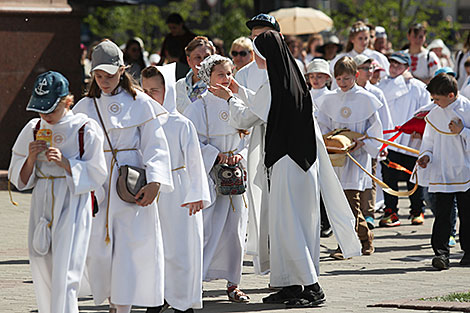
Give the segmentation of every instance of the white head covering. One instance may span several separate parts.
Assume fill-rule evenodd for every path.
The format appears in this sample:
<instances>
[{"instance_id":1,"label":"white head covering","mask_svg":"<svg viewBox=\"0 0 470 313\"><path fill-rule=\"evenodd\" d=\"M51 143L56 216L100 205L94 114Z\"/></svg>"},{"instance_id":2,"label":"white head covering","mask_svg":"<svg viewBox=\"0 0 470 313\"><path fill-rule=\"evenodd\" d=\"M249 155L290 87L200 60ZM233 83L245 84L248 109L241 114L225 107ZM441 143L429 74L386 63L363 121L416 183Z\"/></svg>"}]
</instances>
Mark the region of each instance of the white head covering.
<instances>
[{"instance_id":1,"label":"white head covering","mask_svg":"<svg viewBox=\"0 0 470 313\"><path fill-rule=\"evenodd\" d=\"M310 62L307 66L307 74L310 73L322 73L328 75L331 79L332 77L332 76L329 69L329 64L326 60L318 58Z\"/></svg>"},{"instance_id":2,"label":"white head covering","mask_svg":"<svg viewBox=\"0 0 470 313\"><path fill-rule=\"evenodd\" d=\"M176 111L176 92L175 88L176 84L176 63L174 62L169 64L161 66L157 66L157 68L164 77L165 89L165 93L163 106L168 112L172 113Z\"/></svg>"},{"instance_id":3,"label":"white head covering","mask_svg":"<svg viewBox=\"0 0 470 313\"><path fill-rule=\"evenodd\" d=\"M205 83L209 86L210 84L210 78L212 71L213 67L217 64L223 63L221 62L226 60L229 64L233 65L232 61L230 59L217 54L215 54L207 57L202 61L199 68L198 69L198 77Z\"/></svg>"},{"instance_id":4,"label":"white head covering","mask_svg":"<svg viewBox=\"0 0 470 313\"><path fill-rule=\"evenodd\" d=\"M427 48L430 50L434 49L435 48L442 48L442 53L445 55L450 56L451 54L450 50L449 49L445 44L442 39L436 39L432 41Z\"/></svg>"}]
</instances>

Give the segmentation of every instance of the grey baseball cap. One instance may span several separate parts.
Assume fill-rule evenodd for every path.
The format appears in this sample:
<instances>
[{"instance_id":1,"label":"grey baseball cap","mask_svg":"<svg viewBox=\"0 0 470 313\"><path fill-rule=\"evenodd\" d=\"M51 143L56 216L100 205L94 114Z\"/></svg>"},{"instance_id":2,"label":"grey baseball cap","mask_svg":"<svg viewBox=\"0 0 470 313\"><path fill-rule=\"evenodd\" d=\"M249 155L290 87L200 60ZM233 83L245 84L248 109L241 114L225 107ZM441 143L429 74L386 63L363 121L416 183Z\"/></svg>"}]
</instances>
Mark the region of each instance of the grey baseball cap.
<instances>
[{"instance_id":1,"label":"grey baseball cap","mask_svg":"<svg viewBox=\"0 0 470 313\"><path fill-rule=\"evenodd\" d=\"M114 75L118 70L120 66L124 66L123 53L119 47L116 44L109 40L104 40L94 48L91 58L92 58L92 67L91 71L102 70L112 75Z\"/></svg>"},{"instance_id":2,"label":"grey baseball cap","mask_svg":"<svg viewBox=\"0 0 470 313\"><path fill-rule=\"evenodd\" d=\"M367 56L363 54L358 54L360 55L356 55L353 59L357 66L360 66L367 62L372 62L374 59Z\"/></svg>"}]
</instances>

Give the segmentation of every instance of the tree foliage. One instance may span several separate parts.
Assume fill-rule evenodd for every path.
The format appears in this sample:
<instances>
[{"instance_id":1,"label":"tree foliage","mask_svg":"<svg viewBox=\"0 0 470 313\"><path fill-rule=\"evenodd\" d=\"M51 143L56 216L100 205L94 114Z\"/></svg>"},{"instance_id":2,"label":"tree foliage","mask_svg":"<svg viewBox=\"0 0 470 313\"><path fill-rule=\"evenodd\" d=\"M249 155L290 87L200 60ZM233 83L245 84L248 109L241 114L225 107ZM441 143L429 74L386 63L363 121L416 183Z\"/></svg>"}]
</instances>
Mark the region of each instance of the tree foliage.
<instances>
[{"instance_id":1,"label":"tree foliage","mask_svg":"<svg viewBox=\"0 0 470 313\"><path fill-rule=\"evenodd\" d=\"M169 32L165 22L167 16L171 13L176 12L180 14L191 31L199 35L222 38L227 48L235 38L250 33L245 24L248 18L246 12L251 12L253 5L253 0L228 0L222 1L222 12L211 12L207 10L197 10L197 0L184 0L180 1L170 1L166 7L160 7L153 5L141 5L92 8L84 21L95 38L111 38L119 45L124 44L130 37L139 36L145 43L147 51L154 52L159 51L165 35Z\"/></svg>"},{"instance_id":2,"label":"tree foliage","mask_svg":"<svg viewBox=\"0 0 470 313\"><path fill-rule=\"evenodd\" d=\"M441 18L439 9L445 7L451 0L444 1L440 0L383 0L379 1L375 0L337 0L340 9L329 12L334 22L335 28L347 37L351 24L358 20L362 20L375 25L383 26L387 30L388 38L393 44L394 48L398 49L404 45L407 41L406 36L408 27L414 23L423 23L427 24L428 30L428 39L440 38L445 40L447 44L453 45L456 42L451 42L451 34L458 26L457 22L452 24Z\"/></svg>"}]
</instances>

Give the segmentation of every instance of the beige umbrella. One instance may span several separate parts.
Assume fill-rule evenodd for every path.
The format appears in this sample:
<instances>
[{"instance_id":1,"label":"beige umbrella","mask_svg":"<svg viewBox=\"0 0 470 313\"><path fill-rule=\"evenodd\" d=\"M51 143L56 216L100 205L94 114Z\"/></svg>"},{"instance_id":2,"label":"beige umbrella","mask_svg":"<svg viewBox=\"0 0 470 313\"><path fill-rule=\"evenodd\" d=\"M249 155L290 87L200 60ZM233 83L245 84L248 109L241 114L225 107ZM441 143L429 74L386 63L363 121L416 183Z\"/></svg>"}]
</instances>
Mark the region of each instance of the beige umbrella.
<instances>
[{"instance_id":1,"label":"beige umbrella","mask_svg":"<svg viewBox=\"0 0 470 313\"><path fill-rule=\"evenodd\" d=\"M333 25L333 20L327 15L321 11L311 8L293 7L291 8L284 8L268 13L273 16L274 16L280 25L282 33L288 35L294 35L309 34L319 32L330 29Z\"/></svg>"}]
</instances>

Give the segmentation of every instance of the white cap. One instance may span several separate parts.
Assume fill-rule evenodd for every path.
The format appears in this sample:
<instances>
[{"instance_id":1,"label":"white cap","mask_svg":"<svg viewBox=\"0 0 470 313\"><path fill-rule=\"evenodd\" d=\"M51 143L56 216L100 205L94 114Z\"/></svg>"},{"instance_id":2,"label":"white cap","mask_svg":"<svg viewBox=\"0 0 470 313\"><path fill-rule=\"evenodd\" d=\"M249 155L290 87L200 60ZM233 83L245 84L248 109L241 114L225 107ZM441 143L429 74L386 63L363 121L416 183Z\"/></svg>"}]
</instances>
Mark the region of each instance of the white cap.
<instances>
[{"instance_id":1,"label":"white cap","mask_svg":"<svg viewBox=\"0 0 470 313\"><path fill-rule=\"evenodd\" d=\"M329 69L329 64L326 60L318 58L316 58L307 65L307 74L310 73L322 73L328 75L331 79L332 77L332 76Z\"/></svg>"},{"instance_id":2,"label":"white cap","mask_svg":"<svg viewBox=\"0 0 470 313\"><path fill-rule=\"evenodd\" d=\"M375 29L376 34L375 35L376 38L387 38L387 34L385 28L381 26L376 26Z\"/></svg>"},{"instance_id":3,"label":"white cap","mask_svg":"<svg viewBox=\"0 0 470 313\"><path fill-rule=\"evenodd\" d=\"M102 70L112 75L114 75L118 70L120 66L124 66L123 56L123 52L121 50L116 44L109 40L104 40L93 49L92 58L92 72L96 70Z\"/></svg>"},{"instance_id":4,"label":"white cap","mask_svg":"<svg viewBox=\"0 0 470 313\"><path fill-rule=\"evenodd\" d=\"M160 62L161 58L162 57L158 54L151 54L149 58L149 62L152 64L158 64Z\"/></svg>"},{"instance_id":5,"label":"white cap","mask_svg":"<svg viewBox=\"0 0 470 313\"><path fill-rule=\"evenodd\" d=\"M374 62L374 59L367 56L363 54L356 55L353 59L357 66L360 66L369 61L372 63L373 60Z\"/></svg>"}]
</instances>

